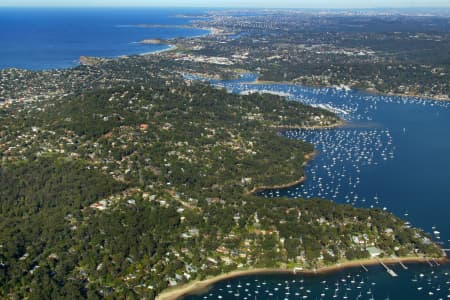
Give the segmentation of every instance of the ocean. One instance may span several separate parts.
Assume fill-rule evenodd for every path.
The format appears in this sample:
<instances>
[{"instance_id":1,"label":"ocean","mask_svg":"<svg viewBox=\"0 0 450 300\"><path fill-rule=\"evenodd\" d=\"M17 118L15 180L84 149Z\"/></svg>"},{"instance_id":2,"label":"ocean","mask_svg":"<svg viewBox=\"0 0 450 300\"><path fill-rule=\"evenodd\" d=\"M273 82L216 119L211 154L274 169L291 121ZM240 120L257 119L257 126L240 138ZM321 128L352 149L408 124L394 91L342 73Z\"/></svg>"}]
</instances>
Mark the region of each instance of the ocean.
<instances>
[{"instance_id":1,"label":"ocean","mask_svg":"<svg viewBox=\"0 0 450 300\"><path fill-rule=\"evenodd\" d=\"M174 17L179 14L193 14L203 12L198 9L126 8L91 8L87 9L77 8L64 9L60 8L0 8L0 69L12 67L33 70L41 70L67 68L77 65L80 56L114 57L151 52L166 49L168 45L145 45L138 43L144 39L165 39L203 35L209 32L202 29L171 27L170 26L188 25L191 19ZM166 25L159 28L145 28L134 26L140 24L149 24Z\"/></svg>"},{"instance_id":2,"label":"ocean","mask_svg":"<svg viewBox=\"0 0 450 300\"><path fill-rule=\"evenodd\" d=\"M243 93L259 91L285 95L291 100L328 108L335 111L346 121L346 125L340 128L317 130L290 130L279 133L287 138L305 140L313 143L319 154L306 166L305 173L307 178L304 183L289 188L267 190L260 193L261 201L273 201L278 197L322 198L366 208L375 207L389 211L425 231L444 248L450 248L450 183L450 106L448 102L406 97L375 95L359 91L333 88L317 88L278 84L251 85L246 83L257 79L256 75L248 74L239 80L210 82L235 93ZM450 299L450 266L431 263L408 265L406 270L398 264L392 267L399 276L393 279L381 266L368 267L368 273L361 267L342 270L332 274L312 276L292 275L254 275L225 280L213 285L207 293L185 297L190 299L406 299L410 300L435 299Z\"/></svg>"},{"instance_id":3,"label":"ocean","mask_svg":"<svg viewBox=\"0 0 450 300\"><path fill-rule=\"evenodd\" d=\"M249 85L244 83L255 79L256 75L248 75L237 81L213 82L236 93L252 90L261 90L288 95L289 99L319 106L325 106L338 112L348 123L345 127L326 130L294 130L281 133L287 138L307 140L314 144L320 154L306 166L307 179L303 184L280 190L268 190L261 193L261 201L271 201L277 197L320 197L361 207L379 207L392 212L426 231L445 247L449 249L450 229L450 183L450 103L422 99L372 95L357 91L350 91L332 88L312 88L280 84L272 85ZM145 28L134 26L139 24L186 25L190 19L173 17L178 14L199 13L201 10L173 9L33 9L2 8L0 12L0 69L12 67L36 70L71 67L77 65L80 56L114 57L163 50L165 45L144 45L137 43L144 39L194 36L206 34L206 30L175 27ZM367 272L361 268L349 269L326 275L311 276L275 275L253 275L226 280L213 285L209 291L200 295L190 295L187 299L419 299L450 299L450 266L411 264L406 271L400 266L393 267L400 277L392 278L379 266L369 267Z\"/></svg>"}]
</instances>

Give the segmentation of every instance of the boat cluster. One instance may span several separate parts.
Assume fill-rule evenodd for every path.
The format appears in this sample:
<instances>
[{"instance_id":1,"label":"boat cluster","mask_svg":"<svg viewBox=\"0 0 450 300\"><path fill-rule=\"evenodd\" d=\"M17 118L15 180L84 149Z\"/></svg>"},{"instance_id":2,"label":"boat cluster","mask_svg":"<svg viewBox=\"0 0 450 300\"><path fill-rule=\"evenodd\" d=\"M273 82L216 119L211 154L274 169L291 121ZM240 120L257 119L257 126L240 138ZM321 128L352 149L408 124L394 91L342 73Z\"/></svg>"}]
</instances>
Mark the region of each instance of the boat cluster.
<instances>
[{"instance_id":1,"label":"boat cluster","mask_svg":"<svg viewBox=\"0 0 450 300\"><path fill-rule=\"evenodd\" d=\"M281 134L289 138L307 141L313 144L320 155L315 158L314 163L306 169L307 182L287 189L276 189L263 191L260 195L269 198L284 196L303 198L319 197L361 206L381 207L379 196L375 194L370 197L360 195L361 173L370 167L382 164L395 157L395 149L392 136L388 129L372 128L343 128L324 130L297 130L287 131Z\"/></svg>"},{"instance_id":2,"label":"boat cluster","mask_svg":"<svg viewBox=\"0 0 450 300\"><path fill-rule=\"evenodd\" d=\"M370 94L363 92L335 87L315 88L289 84L254 84L253 82L257 80L257 75L253 74L243 74L239 79L227 81L215 80L210 80L191 75L185 75L186 79L207 81L220 88L224 88L233 93L240 94L245 94L258 92L275 94L285 96L290 100L302 102L302 103L320 107L330 110L336 113L345 120L350 121L372 121L376 112L379 108L379 105L384 103L397 104L409 104L441 108L450 108L450 102L440 101L433 101L421 98L379 95Z\"/></svg>"},{"instance_id":3,"label":"boat cluster","mask_svg":"<svg viewBox=\"0 0 450 300\"><path fill-rule=\"evenodd\" d=\"M283 84L250 84L256 79L256 75L246 74L239 79L230 81L209 81L215 85L234 93L241 94L257 92L282 95L291 100L327 109L334 112L348 122L345 127L330 129L301 129L285 131L280 134L288 138L302 140L312 143L319 154L305 170L308 180L301 184L286 189L273 189L262 191L259 195L269 198L284 196L303 198L323 198L346 203L361 207L378 207L386 210L386 203L382 203L378 192L371 193L364 181L379 165L388 164L396 157L395 139L399 139L401 135L409 134L407 128L381 127L374 122L390 107L381 107L387 104L412 104L412 107L423 106L435 110L438 117L441 108L450 109L450 102L434 101L419 98L373 95L357 91L339 88L314 88ZM205 299L376 299L389 299L389 291L385 288L392 285L380 277L370 280L366 272L354 273L346 275L332 282L303 279L284 280L274 279L268 282L251 279L239 282L232 280L202 296ZM401 280L401 284L414 299L450 299L450 282L447 267L426 269L418 273L411 272L413 279L403 276L392 280ZM434 225L432 230L435 240L441 239L440 233ZM406 210L404 217L409 215Z\"/></svg>"},{"instance_id":4,"label":"boat cluster","mask_svg":"<svg viewBox=\"0 0 450 300\"><path fill-rule=\"evenodd\" d=\"M432 271L415 274L411 280L415 288L420 295L425 298L426 297L432 299L444 299L444 297L450 300L450 279L448 271L438 271L430 270Z\"/></svg>"},{"instance_id":5,"label":"boat cluster","mask_svg":"<svg viewBox=\"0 0 450 300\"><path fill-rule=\"evenodd\" d=\"M325 278L297 277L264 280L264 277L260 278L251 277L239 279L234 279L214 287L208 292L201 297L204 299L316 299L389 299L389 297L397 297L397 294L395 294L384 286L388 279L393 280L386 275L381 279L373 276L363 270L358 271L354 270L347 273L343 272L331 279L323 280ZM449 293L450 284L448 272L431 269L424 271L415 271L412 279L397 279L403 281L396 283L403 288L407 289L405 296L414 294L423 298L421 299L446 299L450 298Z\"/></svg>"},{"instance_id":6,"label":"boat cluster","mask_svg":"<svg viewBox=\"0 0 450 300\"><path fill-rule=\"evenodd\" d=\"M371 282L359 274L354 275L347 275L334 282L329 282L325 280L318 282L311 282L302 278L280 281L261 281L256 279L234 283L228 283L225 287L212 290L208 294L203 296L203 299L375 299L372 288L377 283Z\"/></svg>"}]
</instances>

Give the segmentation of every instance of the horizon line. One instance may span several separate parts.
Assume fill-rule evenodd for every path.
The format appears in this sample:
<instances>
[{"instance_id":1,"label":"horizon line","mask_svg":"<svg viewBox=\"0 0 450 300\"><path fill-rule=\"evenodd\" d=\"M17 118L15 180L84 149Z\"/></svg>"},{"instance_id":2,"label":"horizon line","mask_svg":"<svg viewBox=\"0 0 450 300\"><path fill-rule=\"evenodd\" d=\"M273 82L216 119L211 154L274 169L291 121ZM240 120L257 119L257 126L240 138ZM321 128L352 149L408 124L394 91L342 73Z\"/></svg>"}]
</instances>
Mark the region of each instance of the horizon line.
<instances>
[{"instance_id":1,"label":"horizon line","mask_svg":"<svg viewBox=\"0 0 450 300\"><path fill-rule=\"evenodd\" d=\"M346 10L363 9L361 10L380 9L446 9L450 10L450 6L432 6L434 5L428 6L419 5L417 6L384 6L362 7L358 6L352 7L282 7L268 6L270 7L261 6L199 6L185 6L179 5L169 6L147 5L91 5L93 6L85 5L29 5L0 5L0 9L3 8L162 8L166 9L175 8L180 9L178 8L191 9L193 8L200 9L261 9L259 10L274 9L306 9L329 10Z\"/></svg>"}]
</instances>

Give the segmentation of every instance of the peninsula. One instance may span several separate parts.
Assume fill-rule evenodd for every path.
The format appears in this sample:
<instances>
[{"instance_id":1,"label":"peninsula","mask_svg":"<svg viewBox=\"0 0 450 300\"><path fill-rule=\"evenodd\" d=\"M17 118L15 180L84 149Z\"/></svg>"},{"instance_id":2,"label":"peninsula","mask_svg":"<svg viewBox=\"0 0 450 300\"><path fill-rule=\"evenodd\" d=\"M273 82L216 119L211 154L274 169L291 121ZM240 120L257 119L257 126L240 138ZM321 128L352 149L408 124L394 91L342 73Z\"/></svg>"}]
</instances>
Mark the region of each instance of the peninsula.
<instances>
[{"instance_id":1,"label":"peninsula","mask_svg":"<svg viewBox=\"0 0 450 300\"><path fill-rule=\"evenodd\" d=\"M279 137L276 129L295 124L307 127L334 126L341 120L331 112L268 94L235 95L163 70L158 64L156 74L138 85L107 80L109 73L97 78L97 84L116 85L62 96L9 104L0 110L1 124L1 232L2 277L1 296L24 298L32 295L43 299L69 293L78 297L155 297L168 288L241 269L267 268L316 270L348 260L369 258L369 249L377 249L380 259L395 256L416 260L424 257L440 259L443 255L441 250L425 233L381 209L363 209L319 199L278 199L269 201L248 193L258 187L282 185L304 177L303 167L313 149L311 144ZM138 59L125 59L100 63L114 65L113 71Z\"/></svg>"},{"instance_id":2,"label":"peninsula","mask_svg":"<svg viewBox=\"0 0 450 300\"><path fill-rule=\"evenodd\" d=\"M215 277L199 285L203 287L226 276L235 276L246 272L302 270L306 272L330 271L357 263L369 264L380 260L422 261L426 259L446 260L440 247L424 232L386 211L339 204L323 199L264 199L251 193L262 187L284 186L305 177L303 167L315 150L310 143L280 137L281 128L327 128L343 124L338 116L327 110L302 104L271 94L236 95L184 76L189 73L221 78L234 78L246 71L258 72L262 79L319 85L346 85L389 92L448 98L448 67L440 57L427 56L426 46L447 44L448 34L430 32L417 36L339 31L331 34L332 44L323 44L326 24L337 21L333 15L321 18L319 31L299 31L299 21L317 30L309 14L290 15L286 12L265 13L270 22L262 22L259 16L201 18L194 26L218 28L220 34L188 39L171 40L177 51L112 59L82 57L82 65L70 69L42 71L0 70L0 233L0 297L48 299L65 297L94 299L121 298L173 299L191 290L177 287ZM424 46L416 53L423 61L415 65L395 51L398 40ZM381 39L393 47L393 56L387 55L388 49L377 49L373 41ZM380 60L383 67L367 74L363 66L377 66ZM382 22L383 16L374 16L370 24ZM328 62L331 56L337 61L332 67ZM340 28L349 26L344 17ZM415 20L400 20L412 26ZM416 74L413 80L405 74Z\"/></svg>"},{"instance_id":3,"label":"peninsula","mask_svg":"<svg viewBox=\"0 0 450 300\"><path fill-rule=\"evenodd\" d=\"M268 274L285 274L312 275L325 274L335 272L347 268L359 268L363 266L377 265L381 262L387 265L401 263L427 263L430 261L426 258L420 257L414 258L408 257L400 258L386 258L381 260L375 259L363 259L343 262L328 266L321 267L310 270L296 269L276 269L260 268L245 270L239 270L224 274L200 281L195 281L179 287L171 288L165 291L156 298L159 300L173 300L182 298L186 295L200 293L206 290L215 283L233 278L237 278L242 276ZM449 263L448 258L442 258L434 261L442 263Z\"/></svg>"},{"instance_id":4,"label":"peninsula","mask_svg":"<svg viewBox=\"0 0 450 300\"><path fill-rule=\"evenodd\" d=\"M412 13L380 12L370 10L360 14L353 11L324 11L318 12L297 10L291 11L268 10L257 14L241 14L231 11L210 12L211 18L195 21L195 25L202 28L214 27L218 34L200 39L180 40L178 46L185 50L175 59L195 62L200 57L224 57L230 60L230 64L219 73L226 77L235 76L241 69L260 74L260 80L266 82L287 82L301 85L326 87L335 86L344 86L383 94L430 98L449 101L450 97L450 70L448 66L449 52L441 50L450 48L450 35L447 28L448 17L431 14L427 16ZM215 70L208 71L202 66L189 65L192 70L204 75L217 74Z\"/></svg>"}]
</instances>

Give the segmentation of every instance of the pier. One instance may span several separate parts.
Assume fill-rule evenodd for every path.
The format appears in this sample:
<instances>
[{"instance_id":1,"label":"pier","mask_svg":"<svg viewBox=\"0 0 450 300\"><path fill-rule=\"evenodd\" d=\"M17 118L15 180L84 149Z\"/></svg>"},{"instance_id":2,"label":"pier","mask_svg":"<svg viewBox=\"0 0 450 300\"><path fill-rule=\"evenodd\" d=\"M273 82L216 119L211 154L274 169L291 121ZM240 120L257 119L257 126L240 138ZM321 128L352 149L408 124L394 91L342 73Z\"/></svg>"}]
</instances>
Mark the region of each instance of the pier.
<instances>
[{"instance_id":1,"label":"pier","mask_svg":"<svg viewBox=\"0 0 450 300\"><path fill-rule=\"evenodd\" d=\"M432 260L435 264L436 266L440 266L440 265L437 260L433 258Z\"/></svg>"},{"instance_id":2,"label":"pier","mask_svg":"<svg viewBox=\"0 0 450 300\"><path fill-rule=\"evenodd\" d=\"M406 270L409 268L407 266L402 263L403 262L399 260L399 263L405 271Z\"/></svg>"},{"instance_id":3,"label":"pier","mask_svg":"<svg viewBox=\"0 0 450 300\"><path fill-rule=\"evenodd\" d=\"M377 261L386 269L387 273L393 277L398 277L398 275L391 269L379 259L377 257Z\"/></svg>"},{"instance_id":4,"label":"pier","mask_svg":"<svg viewBox=\"0 0 450 300\"><path fill-rule=\"evenodd\" d=\"M367 272L368 272L368 269L361 263L360 262L361 267Z\"/></svg>"}]
</instances>

